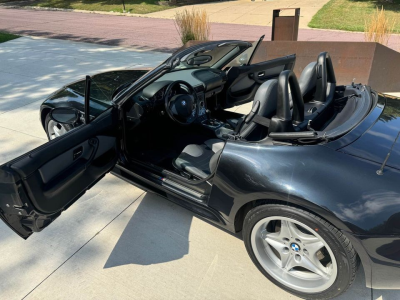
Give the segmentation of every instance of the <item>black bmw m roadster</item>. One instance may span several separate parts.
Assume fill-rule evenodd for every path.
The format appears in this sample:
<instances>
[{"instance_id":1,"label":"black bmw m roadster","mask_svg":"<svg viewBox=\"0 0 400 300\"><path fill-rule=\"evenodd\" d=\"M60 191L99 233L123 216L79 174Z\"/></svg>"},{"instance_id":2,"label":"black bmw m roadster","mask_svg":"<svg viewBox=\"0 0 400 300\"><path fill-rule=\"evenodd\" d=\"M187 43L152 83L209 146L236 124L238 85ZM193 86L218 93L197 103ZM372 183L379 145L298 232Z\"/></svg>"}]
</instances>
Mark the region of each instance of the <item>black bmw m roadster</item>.
<instances>
[{"instance_id":1,"label":"black bmw m roadster","mask_svg":"<svg viewBox=\"0 0 400 300\"><path fill-rule=\"evenodd\" d=\"M368 288L400 288L400 128L400 99L381 94L362 84L337 85L331 58L327 52L323 52L306 66L298 80L293 72L296 56L292 55L258 63L251 63L261 40L253 44L242 41L214 41L183 49L152 70L134 70L107 72L75 82L56 91L41 106L40 119L50 140L43 146L0 166L0 217L16 234L26 239L33 233L43 230L108 172L146 191L157 193L231 232L241 232L248 253L257 268L272 282L298 296L311 299L333 298L346 291L354 281L357 269L362 263ZM247 115L230 112L228 108L252 102L252 107Z\"/></svg>"}]
</instances>

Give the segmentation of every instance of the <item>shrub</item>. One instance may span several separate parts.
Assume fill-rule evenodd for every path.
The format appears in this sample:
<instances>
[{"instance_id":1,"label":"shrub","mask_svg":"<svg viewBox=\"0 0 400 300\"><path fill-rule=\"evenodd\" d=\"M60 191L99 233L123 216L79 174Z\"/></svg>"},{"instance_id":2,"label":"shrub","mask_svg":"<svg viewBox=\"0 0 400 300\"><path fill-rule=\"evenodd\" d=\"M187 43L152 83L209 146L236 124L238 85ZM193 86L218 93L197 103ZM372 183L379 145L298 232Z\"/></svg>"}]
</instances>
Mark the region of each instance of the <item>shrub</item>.
<instances>
[{"instance_id":1,"label":"shrub","mask_svg":"<svg viewBox=\"0 0 400 300\"><path fill-rule=\"evenodd\" d=\"M198 41L208 40L210 32L210 24L208 16L206 10L184 9L184 10L175 14L175 23L181 40L183 44L191 40L200 40Z\"/></svg>"},{"instance_id":2,"label":"shrub","mask_svg":"<svg viewBox=\"0 0 400 300\"><path fill-rule=\"evenodd\" d=\"M365 25L364 29L365 35L365 40L371 42L375 42L380 43L384 45L387 45L391 34L393 33L395 22L394 20L390 20L386 15L382 5L382 7L380 11L377 6L376 12L372 15L370 19L365 21Z\"/></svg>"}]
</instances>

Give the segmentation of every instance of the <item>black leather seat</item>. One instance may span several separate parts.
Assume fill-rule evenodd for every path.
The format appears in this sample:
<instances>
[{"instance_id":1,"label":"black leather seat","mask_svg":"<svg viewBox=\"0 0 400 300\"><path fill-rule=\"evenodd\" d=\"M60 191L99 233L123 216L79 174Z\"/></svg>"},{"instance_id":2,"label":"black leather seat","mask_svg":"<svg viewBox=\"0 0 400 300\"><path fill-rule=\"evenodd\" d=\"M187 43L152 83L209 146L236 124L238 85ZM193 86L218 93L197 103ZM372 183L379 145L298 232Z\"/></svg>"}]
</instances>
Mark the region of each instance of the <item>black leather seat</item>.
<instances>
[{"instance_id":1,"label":"black leather seat","mask_svg":"<svg viewBox=\"0 0 400 300\"><path fill-rule=\"evenodd\" d=\"M327 52L323 52L319 54L317 61L309 64L305 67L300 77L299 82L300 90L304 101L305 117L307 121L312 121L312 128L317 129L321 127L325 122L325 121L331 117L333 109L333 102L336 86L336 81L331 58Z\"/></svg>"},{"instance_id":2,"label":"black leather seat","mask_svg":"<svg viewBox=\"0 0 400 300\"><path fill-rule=\"evenodd\" d=\"M181 154L174 160L174 166L180 171L199 178L204 179L214 172L217 166L218 160L225 144L225 141L218 139L211 139L206 141L201 145L192 144L185 147ZM277 106L277 99L278 81L275 79L264 82L259 88L256 94L251 112L245 117L243 121L238 124L237 132L240 137L247 139L252 138L253 140L260 139L266 136L269 130L264 126L252 121L258 115L266 118L270 118L275 114Z\"/></svg>"},{"instance_id":3,"label":"black leather seat","mask_svg":"<svg viewBox=\"0 0 400 300\"><path fill-rule=\"evenodd\" d=\"M249 114L238 119L228 119L227 121L238 133L240 129L240 136L246 139L251 140L250 134L255 135L254 140L257 140L259 133L256 128L261 129L255 124L249 123L248 116L252 114L257 113L263 116L270 118L276 110L276 88L273 86L277 84L276 80L269 80L261 84L256 93L254 98L251 112ZM242 122L247 119L247 124ZM275 93L275 95L270 95L271 93ZM267 105L267 99L270 99Z\"/></svg>"},{"instance_id":4,"label":"black leather seat","mask_svg":"<svg viewBox=\"0 0 400 300\"><path fill-rule=\"evenodd\" d=\"M298 81L300 87L301 93L305 102L313 101L322 102L328 102L333 99L334 93L336 86L336 81L332 63L330 56L327 52L323 52L318 55L317 61L309 63L304 69Z\"/></svg>"},{"instance_id":5,"label":"black leather seat","mask_svg":"<svg viewBox=\"0 0 400 300\"><path fill-rule=\"evenodd\" d=\"M211 139L200 145L192 144L185 147L181 154L176 158L174 162L174 166L180 171L199 178L203 179L207 177L215 171L219 157L222 152L223 148L225 144L225 141L218 139Z\"/></svg>"},{"instance_id":6,"label":"black leather seat","mask_svg":"<svg viewBox=\"0 0 400 300\"><path fill-rule=\"evenodd\" d=\"M253 104L251 111L238 126L235 130L241 138L251 141L256 141L260 140L265 137L269 133L266 127L258 123L253 122L254 117L258 115L265 118L271 118L275 113L277 108L278 86L278 79L273 79L265 82L259 87L256 94L254 99Z\"/></svg>"},{"instance_id":7,"label":"black leather seat","mask_svg":"<svg viewBox=\"0 0 400 300\"><path fill-rule=\"evenodd\" d=\"M312 100L313 97L316 89L317 81L317 62L311 62L306 66L302 72L298 81L303 99L308 99Z\"/></svg>"}]
</instances>

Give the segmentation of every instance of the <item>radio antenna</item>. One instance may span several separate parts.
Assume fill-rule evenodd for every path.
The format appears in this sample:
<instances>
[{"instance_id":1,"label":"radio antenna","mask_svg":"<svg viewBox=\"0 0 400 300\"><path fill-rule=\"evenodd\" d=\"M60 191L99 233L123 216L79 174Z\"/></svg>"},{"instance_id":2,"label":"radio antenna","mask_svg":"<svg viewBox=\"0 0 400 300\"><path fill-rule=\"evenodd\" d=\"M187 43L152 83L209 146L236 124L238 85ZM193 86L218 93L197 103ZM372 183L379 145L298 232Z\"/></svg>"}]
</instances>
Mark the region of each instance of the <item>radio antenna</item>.
<instances>
[{"instance_id":1,"label":"radio antenna","mask_svg":"<svg viewBox=\"0 0 400 300\"><path fill-rule=\"evenodd\" d=\"M389 158L394 146L396 143L399 137L400 133L400 131L399 131L396 138L391 147L390 150L387 155L383 163L382 164L380 169L375 172L379 175L383 175L383 170Z\"/></svg>"}]
</instances>

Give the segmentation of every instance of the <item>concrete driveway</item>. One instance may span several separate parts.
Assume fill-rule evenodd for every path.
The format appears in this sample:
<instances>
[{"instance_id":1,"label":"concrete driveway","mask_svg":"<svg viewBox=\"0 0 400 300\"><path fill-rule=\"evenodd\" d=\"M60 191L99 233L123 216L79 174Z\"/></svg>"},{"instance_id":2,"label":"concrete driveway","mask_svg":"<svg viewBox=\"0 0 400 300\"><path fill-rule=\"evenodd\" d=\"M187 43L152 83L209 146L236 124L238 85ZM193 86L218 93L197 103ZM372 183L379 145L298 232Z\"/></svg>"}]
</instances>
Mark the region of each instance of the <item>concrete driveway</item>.
<instances>
[{"instance_id":1,"label":"concrete driveway","mask_svg":"<svg viewBox=\"0 0 400 300\"><path fill-rule=\"evenodd\" d=\"M308 25L312 18L324 4L325 4L330 0L304 0L300 1L296 0L258 0L254 1L248 0L238 0L234 1L225 1L210 3L179 7L174 9L166 10L145 15L145 17L162 18L173 19L176 13L186 9L203 9L207 11L211 22L220 23L229 23L247 25L257 25L272 26L272 12L274 9L285 8L301 8L299 27L302 28L309 28ZM281 12L280 16L293 15L295 11L291 10Z\"/></svg>"},{"instance_id":2,"label":"concrete driveway","mask_svg":"<svg viewBox=\"0 0 400 300\"><path fill-rule=\"evenodd\" d=\"M0 221L0 299L218 299L297 299L274 285L262 276L249 259L240 236L231 235L200 219L188 211L157 196L148 194L113 176L107 175L44 231L35 234L25 241L18 237ZM72 42L24 37L0 45L0 165L46 142L46 137L38 119L39 106L44 97L64 84L85 75L107 70L138 66L155 66L167 57L166 53L132 51L120 48ZM391 299L400 298L399 292L385 291L375 291L365 288L365 281L360 268L355 284L341 299Z\"/></svg>"}]
</instances>

